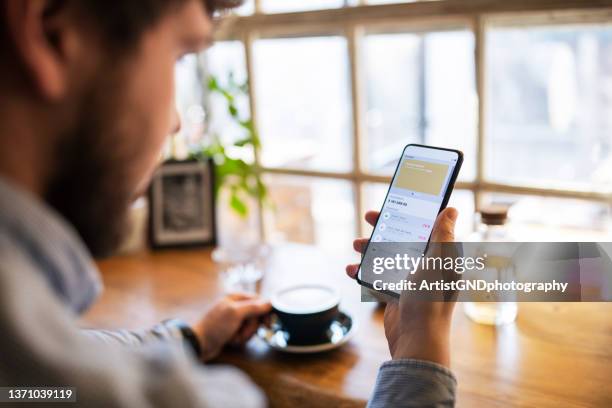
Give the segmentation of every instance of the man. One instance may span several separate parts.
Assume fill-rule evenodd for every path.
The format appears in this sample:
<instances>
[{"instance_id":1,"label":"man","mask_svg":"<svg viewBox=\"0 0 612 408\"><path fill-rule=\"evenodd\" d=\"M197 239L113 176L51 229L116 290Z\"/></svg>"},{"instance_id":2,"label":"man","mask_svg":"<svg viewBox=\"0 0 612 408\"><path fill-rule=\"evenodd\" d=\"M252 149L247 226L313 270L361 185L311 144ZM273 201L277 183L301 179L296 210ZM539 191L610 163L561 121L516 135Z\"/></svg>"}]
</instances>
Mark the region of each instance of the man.
<instances>
[{"instance_id":1,"label":"man","mask_svg":"<svg viewBox=\"0 0 612 408\"><path fill-rule=\"evenodd\" d=\"M255 333L260 318L270 311L269 303L253 296L233 295L221 300L193 326L172 320L141 332L79 331L74 316L89 308L101 287L92 258L110 255L122 239L128 205L146 190L166 136L180 126L174 106L174 63L183 55L203 49L211 42L213 12L236 4L230 0L152 0L130 1L86 0L0 0L0 280L0 386L75 386L79 406L128 407L264 406L266 397L243 375L235 369L195 365L194 353L204 362L214 358L227 343L245 343ZM405 301L387 307L385 326L393 360L381 368L371 406L411 405L430 406L453 405L455 382L447 367L451 304L416 305ZM438 240L451 240L456 211L448 210L440 216L433 237ZM364 245L362 240L355 242L358 250ZM347 270L354 277L355 265ZM371 223L377 215L368 214Z\"/></svg>"}]
</instances>

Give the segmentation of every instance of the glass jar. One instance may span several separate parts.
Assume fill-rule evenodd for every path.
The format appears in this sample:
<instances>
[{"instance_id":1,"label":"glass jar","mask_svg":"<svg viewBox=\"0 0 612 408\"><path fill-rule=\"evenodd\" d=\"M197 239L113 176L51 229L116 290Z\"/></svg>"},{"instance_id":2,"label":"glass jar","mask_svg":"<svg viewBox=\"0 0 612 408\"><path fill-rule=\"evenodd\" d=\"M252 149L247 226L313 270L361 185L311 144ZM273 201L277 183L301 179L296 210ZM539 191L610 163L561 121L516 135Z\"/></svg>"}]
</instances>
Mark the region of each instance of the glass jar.
<instances>
[{"instance_id":1,"label":"glass jar","mask_svg":"<svg viewBox=\"0 0 612 408\"><path fill-rule=\"evenodd\" d=\"M518 309L516 302L499 301L485 301L489 299L483 299L483 301L475 302L464 302L464 310L467 316L474 321L481 324L494 325L502 325L511 323L515 321L517 315ZM480 211L480 224L472 241L479 242L512 242L507 226L508 211L508 207L500 206L483 207ZM505 280L514 273L514 268L509 256L502 254L488 254L485 263L485 270L487 274L494 274L499 280Z\"/></svg>"}]
</instances>

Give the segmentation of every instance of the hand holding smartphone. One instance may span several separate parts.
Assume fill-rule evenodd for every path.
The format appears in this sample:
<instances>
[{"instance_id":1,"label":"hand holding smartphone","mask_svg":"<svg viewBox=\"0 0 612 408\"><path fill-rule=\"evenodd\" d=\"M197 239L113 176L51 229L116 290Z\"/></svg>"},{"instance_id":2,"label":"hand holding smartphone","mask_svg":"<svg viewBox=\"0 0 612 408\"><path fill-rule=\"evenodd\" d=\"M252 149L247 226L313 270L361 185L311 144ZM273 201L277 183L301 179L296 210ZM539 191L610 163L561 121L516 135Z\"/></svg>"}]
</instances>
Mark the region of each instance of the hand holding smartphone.
<instances>
[{"instance_id":1,"label":"hand holding smartphone","mask_svg":"<svg viewBox=\"0 0 612 408\"><path fill-rule=\"evenodd\" d=\"M405 147L393 177L377 222L370 238L370 242L385 242L406 243L415 254L423 254L427 249L436 217L447 205L463 161L463 153L456 150L413 144ZM372 282L363 279L361 266L357 275L357 280L361 285L373 289ZM369 243L364 252L364 258L368 255ZM387 293L394 296L399 296L398 292Z\"/></svg>"}]
</instances>

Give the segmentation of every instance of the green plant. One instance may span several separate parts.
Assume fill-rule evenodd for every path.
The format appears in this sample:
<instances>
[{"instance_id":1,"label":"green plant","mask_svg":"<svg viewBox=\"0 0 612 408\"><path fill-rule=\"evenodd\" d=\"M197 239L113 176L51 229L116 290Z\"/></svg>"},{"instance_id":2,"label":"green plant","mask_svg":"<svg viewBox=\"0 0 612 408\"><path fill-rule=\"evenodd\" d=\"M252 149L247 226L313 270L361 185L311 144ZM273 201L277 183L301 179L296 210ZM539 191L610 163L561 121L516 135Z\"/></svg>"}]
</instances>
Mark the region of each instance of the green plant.
<instances>
[{"instance_id":1,"label":"green plant","mask_svg":"<svg viewBox=\"0 0 612 408\"><path fill-rule=\"evenodd\" d=\"M261 146L258 134L254 127L252 118L240 111L236 102L239 97L248 95L248 82L240 84L236 82L232 73L228 75L227 85L223 86L215 76L209 76L207 83L208 90L212 93L220 95L227 106L227 110L231 118L244 132L244 137L229 144L225 144L219 135L214 134L206 145L191 152L191 158L202 160L212 158L215 168L215 198L219 198L221 189L226 189L229 193L229 203L232 210L241 217L247 217L249 213L248 198L254 198L261 206L267 202L267 189L254 162L247 162L241 158L229 156L228 150L244 149L251 149L253 156L257 154Z\"/></svg>"}]
</instances>

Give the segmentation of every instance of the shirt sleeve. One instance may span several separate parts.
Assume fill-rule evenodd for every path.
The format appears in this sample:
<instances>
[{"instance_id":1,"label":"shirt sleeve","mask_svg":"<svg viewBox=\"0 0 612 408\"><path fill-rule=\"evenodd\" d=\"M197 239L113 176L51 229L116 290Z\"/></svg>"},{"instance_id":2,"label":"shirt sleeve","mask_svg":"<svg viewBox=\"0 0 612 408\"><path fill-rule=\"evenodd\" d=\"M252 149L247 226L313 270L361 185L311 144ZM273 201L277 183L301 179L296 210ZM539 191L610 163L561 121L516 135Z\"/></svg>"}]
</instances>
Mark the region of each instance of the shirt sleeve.
<instances>
[{"instance_id":1,"label":"shirt sleeve","mask_svg":"<svg viewBox=\"0 0 612 408\"><path fill-rule=\"evenodd\" d=\"M53 295L46 282L28 268L26 262L16 263L12 261L0 266L0 383L18 386L75 386L78 406L118 408L137 407L149 408L158 407L239 407L258 408L266 405L265 395L241 371L230 367L209 367L198 364L171 341L147 341L139 347L124 347L118 339L143 340L142 336L127 333L123 336L107 333L102 335L107 341L95 341L76 328L76 318Z\"/></svg>"},{"instance_id":2,"label":"shirt sleeve","mask_svg":"<svg viewBox=\"0 0 612 408\"><path fill-rule=\"evenodd\" d=\"M86 329L81 330L82 334L96 341L108 344L116 344L124 346L133 346L138 347L158 342L164 342L173 345L181 346L184 345L184 339L180 329L175 326L162 322L149 329L139 330L108 330Z\"/></svg>"},{"instance_id":3,"label":"shirt sleeve","mask_svg":"<svg viewBox=\"0 0 612 408\"><path fill-rule=\"evenodd\" d=\"M368 404L368 408L397 407L422 407L443 408L455 406L457 382L453 374L446 367L430 362L411 359L387 361L380 368L372 397Z\"/></svg>"}]
</instances>

